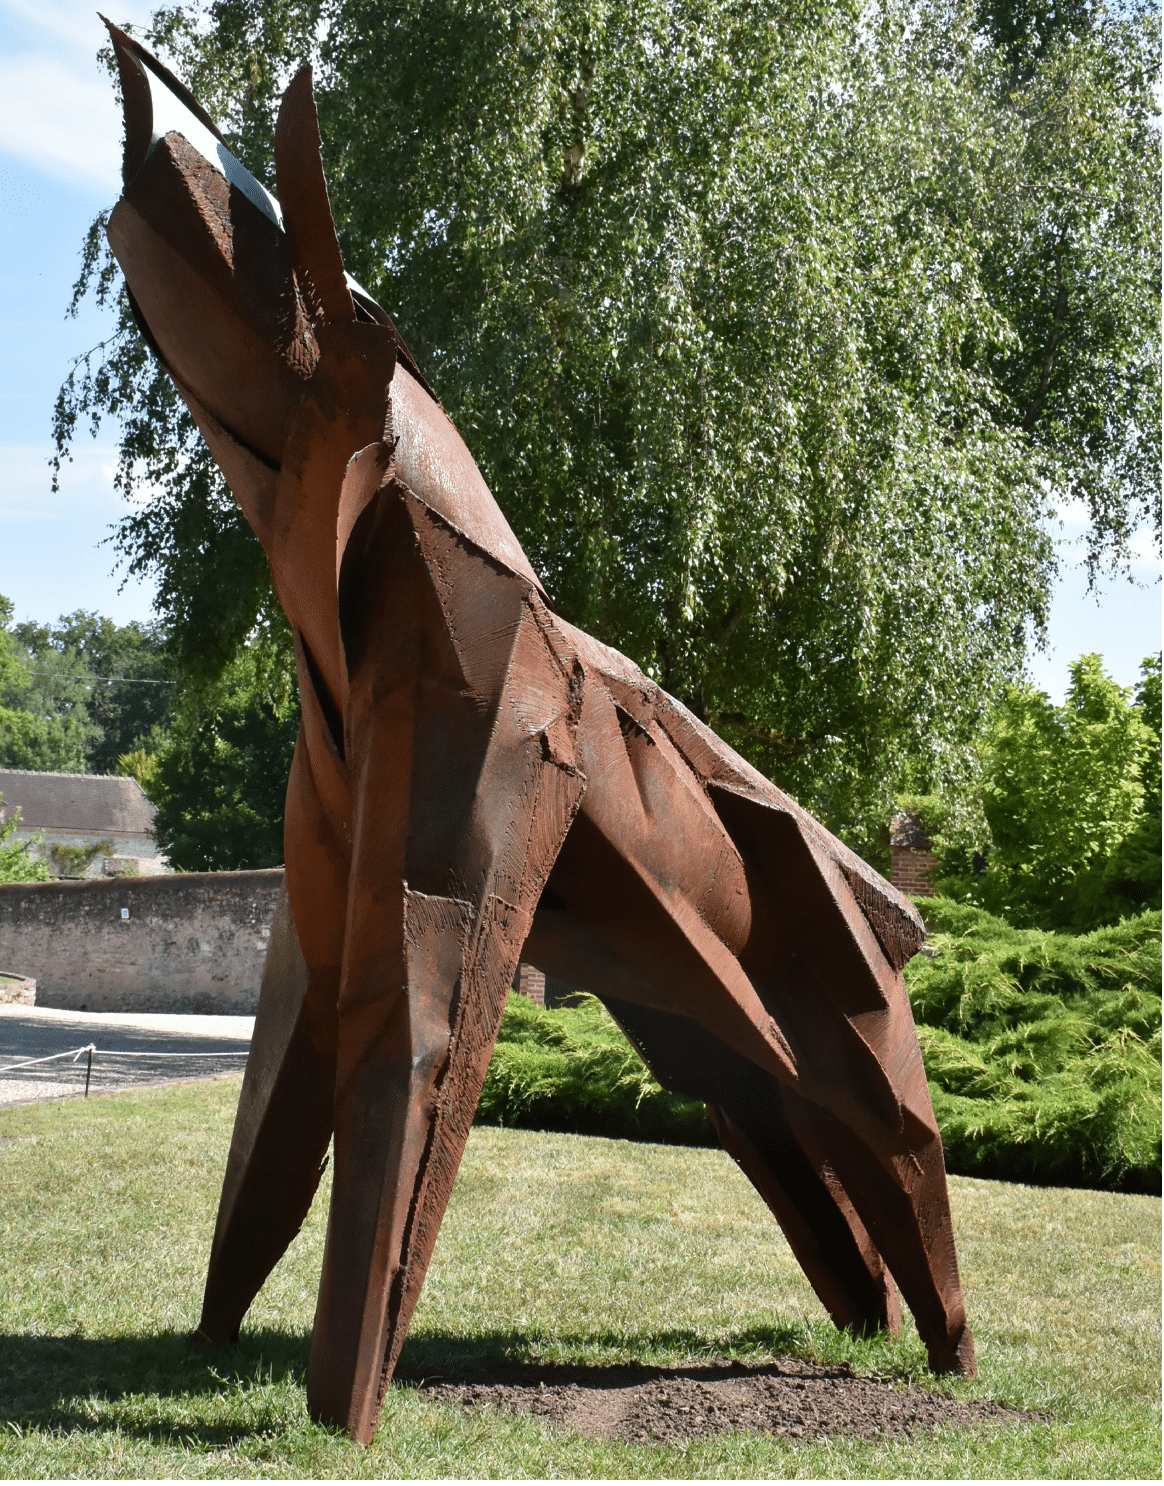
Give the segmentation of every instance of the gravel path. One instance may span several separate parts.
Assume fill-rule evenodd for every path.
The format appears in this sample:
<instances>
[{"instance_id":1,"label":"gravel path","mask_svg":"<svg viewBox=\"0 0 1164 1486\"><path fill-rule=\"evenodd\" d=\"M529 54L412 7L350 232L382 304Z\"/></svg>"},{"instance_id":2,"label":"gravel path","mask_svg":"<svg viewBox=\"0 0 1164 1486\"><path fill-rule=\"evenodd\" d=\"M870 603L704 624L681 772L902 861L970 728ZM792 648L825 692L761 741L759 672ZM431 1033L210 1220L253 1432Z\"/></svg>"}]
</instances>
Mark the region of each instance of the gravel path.
<instances>
[{"instance_id":1,"label":"gravel path","mask_svg":"<svg viewBox=\"0 0 1164 1486\"><path fill-rule=\"evenodd\" d=\"M253 1017L110 1013L104 1014L66 1012L28 1006L0 1006L0 1107L39 1100L83 1095L89 1062L87 1052L74 1056L80 1048L95 1045L89 1091L94 1094L147 1085L242 1073L253 1027ZM15 1071L11 1065L63 1053L70 1055Z\"/></svg>"}]
</instances>

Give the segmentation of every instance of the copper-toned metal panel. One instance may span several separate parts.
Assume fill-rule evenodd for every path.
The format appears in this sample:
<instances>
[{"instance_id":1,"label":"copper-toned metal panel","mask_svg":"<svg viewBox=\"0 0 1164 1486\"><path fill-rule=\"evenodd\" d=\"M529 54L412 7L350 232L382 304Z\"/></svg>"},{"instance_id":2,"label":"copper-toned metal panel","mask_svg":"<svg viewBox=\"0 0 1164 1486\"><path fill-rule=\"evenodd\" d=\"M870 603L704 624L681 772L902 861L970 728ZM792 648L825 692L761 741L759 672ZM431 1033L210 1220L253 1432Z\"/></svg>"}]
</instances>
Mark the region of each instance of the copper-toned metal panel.
<instances>
[{"instance_id":1,"label":"copper-toned metal panel","mask_svg":"<svg viewBox=\"0 0 1164 1486\"><path fill-rule=\"evenodd\" d=\"M459 434L427 387L386 315L346 276L328 204L309 71L290 84L275 137L282 208L233 159L194 100L114 27L110 29L127 89L127 185L108 228L143 330L171 373L265 550L295 638L303 717L286 803L286 892L275 927L213 1242L200 1332L208 1341L229 1340L311 1204L329 1139L334 1139L334 1184L308 1374L311 1413L369 1440L425 1275L473 1118L508 989L520 957L601 997L664 1084L707 1102L725 1145L766 1200L833 1319L858 1331L899 1324L895 1279L939 1370L974 1371L937 1132L900 969L925 935L913 906L621 655L559 619ZM195 120L161 136L153 116Z\"/></svg>"}]
</instances>

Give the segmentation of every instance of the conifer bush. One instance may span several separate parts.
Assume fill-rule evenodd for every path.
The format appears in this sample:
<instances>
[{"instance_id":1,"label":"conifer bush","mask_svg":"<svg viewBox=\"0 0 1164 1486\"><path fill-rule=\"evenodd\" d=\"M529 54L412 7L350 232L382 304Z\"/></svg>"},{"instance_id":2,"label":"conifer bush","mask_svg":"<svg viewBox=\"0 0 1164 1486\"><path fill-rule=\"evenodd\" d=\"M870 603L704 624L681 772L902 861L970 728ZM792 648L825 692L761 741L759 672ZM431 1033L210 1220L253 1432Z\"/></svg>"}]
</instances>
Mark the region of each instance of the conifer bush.
<instances>
[{"instance_id":1,"label":"conifer bush","mask_svg":"<svg viewBox=\"0 0 1164 1486\"><path fill-rule=\"evenodd\" d=\"M1161 913L1152 911L1085 935L1021 930L973 905L936 897L921 904L931 934L924 951L907 965L906 979L949 1171L1008 1180L1142 1192L1161 1190ZM717 1143L703 1106L662 1090L596 998L579 995L570 1006L548 1011L514 994L506 1010L477 1114L480 1123L573 1132L675 1144Z\"/></svg>"},{"instance_id":2,"label":"conifer bush","mask_svg":"<svg viewBox=\"0 0 1164 1486\"><path fill-rule=\"evenodd\" d=\"M1155 910L1081 936L1019 928L968 904L936 897L921 904L931 934L925 949L906 969L906 978L949 1170L962 1174L1142 1192L1161 1191L1161 913Z\"/></svg>"},{"instance_id":3,"label":"conifer bush","mask_svg":"<svg viewBox=\"0 0 1164 1486\"><path fill-rule=\"evenodd\" d=\"M479 1123L686 1145L715 1145L719 1143L702 1104L674 1096L659 1085L600 1002L592 996L576 995L571 1005L548 1011L521 995L510 994L476 1115Z\"/></svg>"}]
</instances>

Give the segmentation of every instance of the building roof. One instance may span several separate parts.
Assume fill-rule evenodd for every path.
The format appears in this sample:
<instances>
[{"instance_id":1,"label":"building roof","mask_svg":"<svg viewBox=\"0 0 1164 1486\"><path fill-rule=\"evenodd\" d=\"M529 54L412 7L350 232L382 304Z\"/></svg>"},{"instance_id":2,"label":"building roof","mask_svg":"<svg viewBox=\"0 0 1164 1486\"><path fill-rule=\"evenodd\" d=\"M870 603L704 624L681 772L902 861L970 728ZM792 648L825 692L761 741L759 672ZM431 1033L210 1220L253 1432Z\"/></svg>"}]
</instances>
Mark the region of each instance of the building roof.
<instances>
[{"instance_id":1,"label":"building roof","mask_svg":"<svg viewBox=\"0 0 1164 1486\"><path fill-rule=\"evenodd\" d=\"M156 811L134 778L0 769L0 820L10 820L18 807L21 811L21 828L104 836L152 836Z\"/></svg>"}]
</instances>

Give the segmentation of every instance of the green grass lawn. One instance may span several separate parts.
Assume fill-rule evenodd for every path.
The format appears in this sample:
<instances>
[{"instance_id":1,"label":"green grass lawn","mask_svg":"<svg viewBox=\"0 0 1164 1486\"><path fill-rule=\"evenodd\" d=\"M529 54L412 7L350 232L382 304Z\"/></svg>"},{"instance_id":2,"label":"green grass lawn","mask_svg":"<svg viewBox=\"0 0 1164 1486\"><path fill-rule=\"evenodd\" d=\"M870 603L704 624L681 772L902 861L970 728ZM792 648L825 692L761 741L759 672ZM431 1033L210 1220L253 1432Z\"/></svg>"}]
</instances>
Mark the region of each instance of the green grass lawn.
<instances>
[{"instance_id":1,"label":"green grass lawn","mask_svg":"<svg viewBox=\"0 0 1164 1486\"><path fill-rule=\"evenodd\" d=\"M238 1085L228 1080L9 1110L0 1120L0 1370L0 1476L461 1476L1158 1477L1160 1462L1160 1200L1152 1197L952 1179L953 1209L982 1373L958 1391L1046 1413L1046 1422L992 1425L873 1446L839 1438L825 1444L736 1435L679 1447L608 1444L557 1431L541 1420L436 1406L406 1386L391 1389L375 1443L365 1450L308 1422L302 1381L321 1252L326 1192L253 1308L240 1347L203 1355L188 1351L183 1336L195 1323ZM862 1373L925 1383L924 1353L911 1327L900 1341L852 1342L832 1329L758 1197L722 1152L516 1130L475 1128L401 1364L411 1374L492 1360L673 1363L793 1353L847 1361Z\"/></svg>"}]
</instances>

